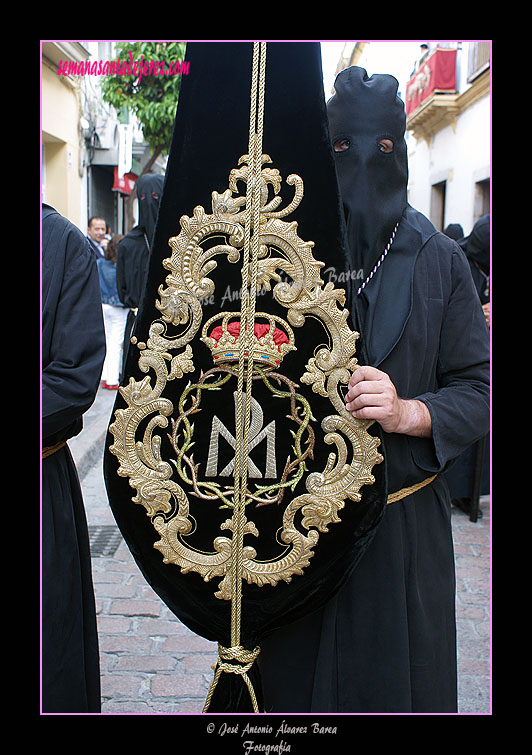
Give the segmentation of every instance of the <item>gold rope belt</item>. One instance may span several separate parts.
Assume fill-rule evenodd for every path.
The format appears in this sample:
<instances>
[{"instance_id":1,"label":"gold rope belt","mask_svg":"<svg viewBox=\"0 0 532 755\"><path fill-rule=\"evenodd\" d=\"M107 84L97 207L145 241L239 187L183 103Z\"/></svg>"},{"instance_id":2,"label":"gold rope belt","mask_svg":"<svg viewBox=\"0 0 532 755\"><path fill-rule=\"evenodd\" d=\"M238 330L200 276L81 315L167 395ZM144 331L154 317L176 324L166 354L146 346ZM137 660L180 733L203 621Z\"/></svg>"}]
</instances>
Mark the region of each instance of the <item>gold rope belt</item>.
<instances>
[{"instance_id":1,"label":"gold rope belt","mask_svg":"<svg viewBox=\"0 0 532 755\"><path fill-rule=\"evenodd\" d=\"M437 475L434 475L426 479L409 487L406 487L394 493L389 495L387 500L387 504L390 504L402 499L422 488L428 485L435 479Z\"/></svg>"},{"instance_id":2,"label":"gold rope belt","mask_svg":"<svg viewBox=\"0 0 532 755\"><path fill-rule=\"evenodd\" d=\"M43 459L53 454L59 450L66 445L66 441L62 441L52 446L43 447L42 452L42 457Z\"/></svg>"}]
</instances>

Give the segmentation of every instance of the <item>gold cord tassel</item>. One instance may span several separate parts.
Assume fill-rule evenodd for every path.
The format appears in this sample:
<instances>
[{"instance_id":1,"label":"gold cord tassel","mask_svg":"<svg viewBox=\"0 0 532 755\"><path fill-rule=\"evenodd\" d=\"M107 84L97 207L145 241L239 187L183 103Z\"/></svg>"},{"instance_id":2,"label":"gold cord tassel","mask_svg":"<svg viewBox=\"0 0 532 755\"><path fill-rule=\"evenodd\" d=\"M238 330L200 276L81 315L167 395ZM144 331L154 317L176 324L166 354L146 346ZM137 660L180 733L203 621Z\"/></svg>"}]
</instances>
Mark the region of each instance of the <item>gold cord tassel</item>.
<instances>
[{"instance_id":1,"label":"gold cord tassel","mask_svg":"<svg viewBox=\"0 0 532 755\"><path fill-rule=\"evenodd\" d=\"M212 683L204 705L203 712L207 712L215 689L218 683L220 677L223 672L241 675L248 688L252 702L254 712L259 713L258 705L254 689L247 674L260 652L260 648L256 647L253 651L248 651L240 646L226 648L218 644L219 659L217 664L213 666L215 673L214 679ZM241 665L235 665L227 662L233 660L237 660Z\"/></svg>"}]
</instances>

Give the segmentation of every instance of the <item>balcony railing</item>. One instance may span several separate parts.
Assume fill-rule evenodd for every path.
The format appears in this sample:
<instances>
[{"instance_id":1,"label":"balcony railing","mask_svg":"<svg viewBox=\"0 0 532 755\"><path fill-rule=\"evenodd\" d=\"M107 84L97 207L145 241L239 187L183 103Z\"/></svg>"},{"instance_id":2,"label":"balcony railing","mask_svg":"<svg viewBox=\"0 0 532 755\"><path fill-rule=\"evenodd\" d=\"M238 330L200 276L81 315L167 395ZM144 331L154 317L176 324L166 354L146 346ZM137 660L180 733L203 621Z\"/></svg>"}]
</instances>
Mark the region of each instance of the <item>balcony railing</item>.
<instances>
[{"instance_id":1,"label":"balcony railing","mask_svg":"<svg viewBox=\"0 0 532 755\"><path fill-rule=\"evenodd\" d=\"M437 48L412 76L406 87L406 112L407 118L433 94L448 94L456 92L456 48Z\"/></svg>"}]
</instances>

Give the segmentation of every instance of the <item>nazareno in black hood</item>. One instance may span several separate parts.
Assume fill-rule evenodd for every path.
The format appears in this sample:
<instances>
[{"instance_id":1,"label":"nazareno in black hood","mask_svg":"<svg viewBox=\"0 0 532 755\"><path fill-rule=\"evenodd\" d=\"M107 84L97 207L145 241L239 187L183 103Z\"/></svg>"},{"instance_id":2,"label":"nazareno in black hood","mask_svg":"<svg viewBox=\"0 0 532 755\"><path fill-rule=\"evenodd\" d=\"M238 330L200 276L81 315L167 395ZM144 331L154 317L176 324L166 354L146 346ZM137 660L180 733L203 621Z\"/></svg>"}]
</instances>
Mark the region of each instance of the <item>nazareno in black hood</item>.
<instances>
[{"instance_id":1,"label":"nazareno in black hood","mask_svg":"<svg viewBox=\"0 0 532 755\"><path fill-rule=\"evenodd\" d=\"M389 74L375 74L369 77L365 69L354 66L342 71L335 80L335 95L326 103L332 144L341 139L349 140L349 149L334 154L346 222L352 269L363 270L363 278L368 275L387 245L396 224L400 219L407 205L407 189L408 171L406 142L404 138L406 123L404 104L398 96L398 81ZM394 144L393 152L385 153L380 150L378 142L384 138L391 139Z\"/></svg>"}]
</instances>

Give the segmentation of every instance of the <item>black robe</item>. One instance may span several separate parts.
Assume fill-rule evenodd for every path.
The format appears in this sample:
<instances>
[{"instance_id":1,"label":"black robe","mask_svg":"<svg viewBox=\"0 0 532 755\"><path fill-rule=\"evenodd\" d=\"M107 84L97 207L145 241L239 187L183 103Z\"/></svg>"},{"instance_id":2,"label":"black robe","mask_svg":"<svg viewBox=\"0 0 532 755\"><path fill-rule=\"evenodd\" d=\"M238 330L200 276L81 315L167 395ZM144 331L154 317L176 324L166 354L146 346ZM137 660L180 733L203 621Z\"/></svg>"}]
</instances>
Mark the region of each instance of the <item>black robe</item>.
<instances>
[{"instance_id":1,"label":"black robe","mask_svg":"<svg viewBox=\"0 0 532 755\"><path fill-rule=\"evenodd\" d=\"M100 711L99 654L87 524L81 489L75 466L67 444L42 460L42 708L44 713L80 713ZM78 434L82 428L82 416L93 403L98 387L105 354L105 338L96 260L84 235L51 207L43 204L42 240L42 447L52 447Z\"/></svg>"},{"instance_id":2,"label":"black robe","mask_svg":"<svg viewBox=\"0 0 532 755\"><path fill-rule=\"evenodd\" d=\"M457 711L456 648L454 601L455 581L449 493L443 476L439 474L434 483L388 506L374 539L346 584L325 608L264 640L260 660L266 712L445 713ZM383 433L390 493L445 470L448 463L487 432L489 425L489 334L465 256L456 243L437 231L424 216L407 206L391 252L372 282L365 290L367 303L365 337L369 363L390 375L400 397L421 399L430 409L434 437L428 439ZM407 291L400 304L392 291ZM385 318L387 328L376 327Z\"/></svg>"}]
</instances>

